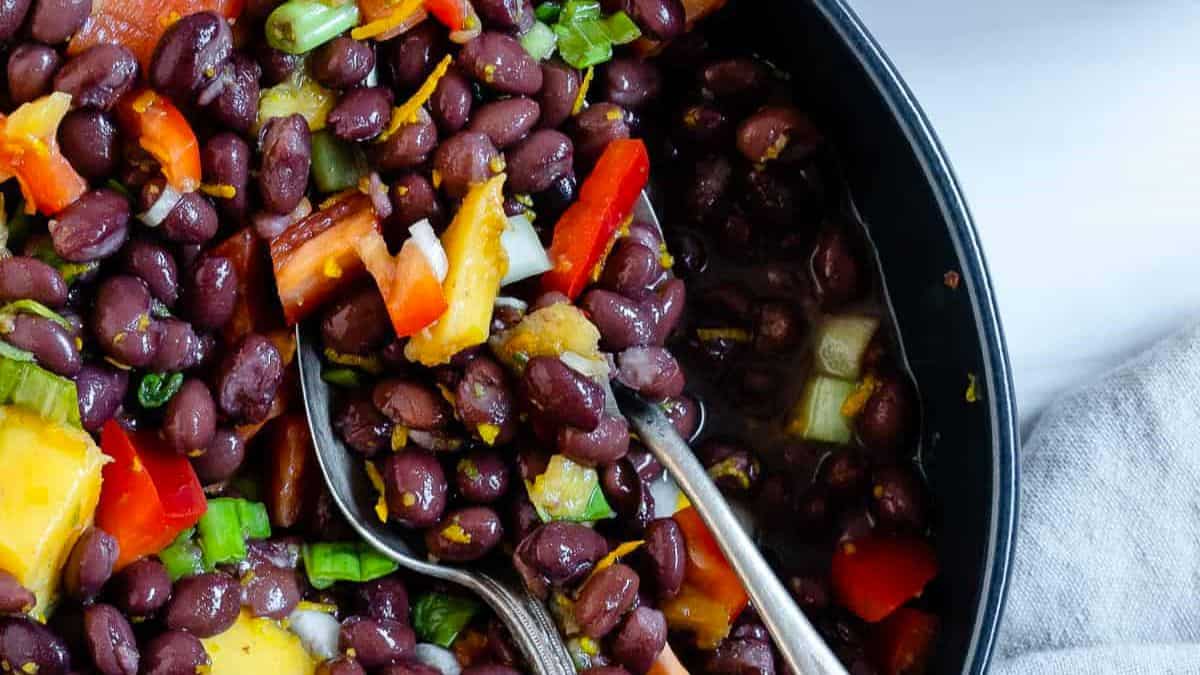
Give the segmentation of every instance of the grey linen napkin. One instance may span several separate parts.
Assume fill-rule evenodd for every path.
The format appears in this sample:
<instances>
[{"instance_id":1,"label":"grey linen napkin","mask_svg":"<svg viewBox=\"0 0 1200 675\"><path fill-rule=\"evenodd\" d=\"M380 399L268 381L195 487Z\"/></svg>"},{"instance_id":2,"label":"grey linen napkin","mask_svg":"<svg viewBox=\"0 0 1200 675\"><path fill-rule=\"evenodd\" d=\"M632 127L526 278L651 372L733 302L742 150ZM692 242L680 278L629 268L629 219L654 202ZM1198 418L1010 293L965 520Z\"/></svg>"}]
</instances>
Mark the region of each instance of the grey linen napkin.
<instances>
[{"instance_id":1,"label":"grey linen napkin","mask_svg":"<svg viewBox=\"0 0 1200 675\"><path fill-rule=\"evenodd\" d=\"M1007 603L992 671L998 675L1035 674L1200 674L1200 325L1162 341L1131 362L1056 403L1039 422L1021 451L1021 523Z\"/></svg>"}]
</instances>

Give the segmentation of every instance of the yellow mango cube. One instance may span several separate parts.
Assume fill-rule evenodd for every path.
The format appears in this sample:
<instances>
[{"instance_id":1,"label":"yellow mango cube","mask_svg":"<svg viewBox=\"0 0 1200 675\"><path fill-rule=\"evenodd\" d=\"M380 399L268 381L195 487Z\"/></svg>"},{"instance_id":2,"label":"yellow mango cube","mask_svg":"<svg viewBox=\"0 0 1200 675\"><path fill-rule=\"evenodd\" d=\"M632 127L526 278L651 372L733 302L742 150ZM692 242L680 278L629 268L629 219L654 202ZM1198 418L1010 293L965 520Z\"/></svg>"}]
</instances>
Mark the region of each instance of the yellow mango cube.
<instances>
[{"instance_id":1,"label":"yellow mango cube","mask_svg":"<svg viewBox=\"0 0 1200 675\"><path fill-rule=\"evenodd\" d=\"M201 640L211 660L209 675L312 675L319 664L304 647L299 637L285 629L275 620L254 617L248 610L243 609L234 625L221 634Z\"/></svg>"}]
</instances>

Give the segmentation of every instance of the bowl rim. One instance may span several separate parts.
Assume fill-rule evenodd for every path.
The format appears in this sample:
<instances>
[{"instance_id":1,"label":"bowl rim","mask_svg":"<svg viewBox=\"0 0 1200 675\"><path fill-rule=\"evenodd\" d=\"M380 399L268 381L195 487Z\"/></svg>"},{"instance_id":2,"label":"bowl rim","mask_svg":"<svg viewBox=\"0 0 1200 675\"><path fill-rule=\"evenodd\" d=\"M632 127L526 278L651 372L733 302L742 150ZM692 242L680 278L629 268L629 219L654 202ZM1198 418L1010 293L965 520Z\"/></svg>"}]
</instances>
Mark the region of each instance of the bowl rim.
<instances>
[{"instance_id":1,"label":"bowl rim","mask_svg":"<svg viewBox=\"0 0 1200 675\"><path fill-rule=\"evenodd\" d=\"M934 194L961 264L961 278L973 308L984 361L983 375L992 433L993 479L989 545L980 586L980 600L962 673L982 675L987 671L1005 601L1014 548L1018 510L1019 481L1017 413L1009 358L992 283L970 210L944 150L923 110L895 67L846 0L812 0L814 4L839 35L866 72L903 131Z\"/></svg>"}]
</instances>

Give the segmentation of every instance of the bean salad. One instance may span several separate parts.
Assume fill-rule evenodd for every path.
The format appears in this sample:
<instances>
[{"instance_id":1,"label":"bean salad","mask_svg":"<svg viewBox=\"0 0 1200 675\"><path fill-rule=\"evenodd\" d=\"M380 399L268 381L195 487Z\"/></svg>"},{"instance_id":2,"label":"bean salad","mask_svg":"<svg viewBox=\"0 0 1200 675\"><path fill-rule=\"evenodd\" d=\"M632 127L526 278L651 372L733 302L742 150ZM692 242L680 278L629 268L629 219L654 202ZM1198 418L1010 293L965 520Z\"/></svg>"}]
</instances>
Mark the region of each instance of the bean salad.
<instances>
[{"instance_id":1,"label":"bean salad","mask_svg":"<svg viewBox=\"0 0 1200 675\"><path fill-rule=\"evenodd\" d=\"M591 675L767 674L790 672L705 525L615 406L613 379L657 404L692 447L811 621L854 675L919 675L936 649L939 604L932 510L916 446L920 404L889 329L870 248L838 172L836 154L805 107L798 82L766 60L720 43L721 18L741 0L511 0L13 0L0 4L5 83L0 99L0 523L0 673L136 675L503 675L530 672L500 621L465 591L408 573L358 540L321 480L299 391L294 326L311 325L334 396L333 430L377 491L376 515L434 561L516 575L550 610L579 672ZM643 190L650 196L663 228L633 215Z\"/></svg>"}]
</instances>

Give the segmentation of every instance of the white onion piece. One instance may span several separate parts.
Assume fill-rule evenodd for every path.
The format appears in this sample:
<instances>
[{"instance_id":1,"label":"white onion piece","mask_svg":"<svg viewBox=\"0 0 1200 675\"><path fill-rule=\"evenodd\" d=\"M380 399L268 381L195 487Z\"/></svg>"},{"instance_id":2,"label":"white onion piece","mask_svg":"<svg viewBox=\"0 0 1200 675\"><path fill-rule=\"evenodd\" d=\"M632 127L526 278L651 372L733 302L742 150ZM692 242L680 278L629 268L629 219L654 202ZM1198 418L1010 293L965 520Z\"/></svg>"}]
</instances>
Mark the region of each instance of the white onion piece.
<instances>
[{"instance_id":1,"label":"white onion piece","mask_svg":"<svg viewBox=\"0 0 1200 675\"><path fill-rule=\"evenodd\" d=\"M182 194L168 184L164 185L158 198L147 211L136 217L149 227L158 227L168 215L182 197Z\"/></svg>"},{"instance_id":2,"label":"white onion piece","mask_svg":"<svg viewBox=\"0 0 1200 675\"><path fill-rule=\"evenodd\" d=\"M603 384L607 382L610 374L607 361L598 359L590 359L573 351L565 351L559 356L560 361L570 368Z\"/></svg>"},{"instance_id":3,"label":"white onion piece","mask_svg":"<svg viewBox=\"0 0 1200 675\"><path fill-rule=\"evenodd\" d=\"M305 218L312 213L312 204L306 197L301 199L296 208L288 214L277 214L266 211L258 212L252 216L252 224L259 237L269 240L281 234L294 224Z\"/></svg>"},{"instance_id":4,"label":"white onion piece","mask_svg":"<svg viewBox=\"0 0 1200 675\"><path fill-rule=\"evenodd\" d=\"M377 217L382 220L390 217L392 210L392 206L387 193L387 187L384 185L377 172L372 171L369 175L368 182L368 195L372 203L373 208Z\"/></svg>"},{"instance_id":5,"label":"white onion piece","mask_svg":"<svg viewBox=\"0 0 1200 675\"><path fill-rule=\"evenodd\" d=\"M427 219L421 219L408 228L415 245L421 250L439 281L443 282L447 276L449 264L446 253L440 241L437 237L431 225Z\"/></svg>"},{"instance_id":6,"label":"white onion piece","mask_svg":"<svg viewBox=\"0 0 1200 675\"><path fill-rule=\"evenodd\" d=\"M462 669L455 656L452 652L437 645L428 643L420 643L415 646L415 655L416 660L437 670L443 675L460 675Z\"/></svg>"},{"instance_id":7,"label":"white onion piece","mask_svg":"<svg viewBox=\"0 0 1200 675\"><path fill-rule=\"evenodd\" d=\"M654 518L670 517L676 511L682 493L672 478L664 471L661 477L649 484L651 494L654 501Z\"/></svg>"},{"instance_id":8,"label":"white onion piece","mask_svg":"<svg viewBox=\"0 0 1200 675\"><path fill-rule=\"evenodd\" d=\"M500 296L495 299L494 305L500 307L507 307L512 308L521 312L525 312L528 308L528 303L518 298L509 296Z\"/></svg>"},{"instance_id":9,"label":"white onion piece","mask_svg":"<svg viewBox=\"0 0 1200 675\"><path fill-rule=\"evenodd\" d=\"M546 272L552 268L551 262L532 224L523 213L507 218L507 225L501 236L501 242L508 259L507 273L501 282L502 286L522 280Z\"/></svg>"},{"instance_id":10,"label":"white onion piece","mask_svg":"<svg viewBox=\"0 0 1200 675\"><path fill-rule=\"evenodd\" d=\"M288 629L299 637L306 650L314 656L322 660L333 658L338 655L338 642L340 625L336 618L325 612L309 610L296 610L288 618Z\"/></svg>"}]
</instances>

